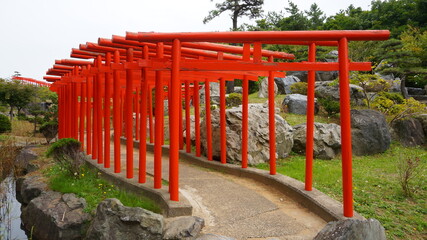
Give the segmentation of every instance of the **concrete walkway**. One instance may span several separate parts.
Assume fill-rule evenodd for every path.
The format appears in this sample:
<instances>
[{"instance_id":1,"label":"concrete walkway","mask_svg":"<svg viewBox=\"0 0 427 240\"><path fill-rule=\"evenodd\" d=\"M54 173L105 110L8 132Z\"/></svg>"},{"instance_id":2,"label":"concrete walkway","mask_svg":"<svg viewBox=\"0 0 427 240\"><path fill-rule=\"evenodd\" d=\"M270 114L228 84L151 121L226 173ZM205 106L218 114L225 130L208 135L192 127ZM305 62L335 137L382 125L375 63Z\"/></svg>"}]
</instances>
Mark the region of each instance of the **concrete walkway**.
<instances>
[{"instance_id":1,"label":"concrete walkway","mask_svg":"<svg viewBox=\"0 0 427 240\"><path fill-rule=\"evenodd\" d=\"M205 222L203 233L217 234L237 239L278 239L282 240L289 239L311 239L326 225L326 221L297 203L274 188L250 179L230 175L209 169L196 166L186 161L180 160L180 194L187 198L193 207L193 215L203 218ZM147 152L147 174L153 174L154 166L152 153ZM163 177L167 182L169 165L167 157L163 157L162 167L163 171ZM137 178L138 154L138 149L134 149L135 178L129 181L135 182ZM122 144L122 169L125 173L125 146ZM112 160L112 167L107 171L112 171L114 168ZM144 185L151 188L151 182Z\"/></svg>"}]
</instances>

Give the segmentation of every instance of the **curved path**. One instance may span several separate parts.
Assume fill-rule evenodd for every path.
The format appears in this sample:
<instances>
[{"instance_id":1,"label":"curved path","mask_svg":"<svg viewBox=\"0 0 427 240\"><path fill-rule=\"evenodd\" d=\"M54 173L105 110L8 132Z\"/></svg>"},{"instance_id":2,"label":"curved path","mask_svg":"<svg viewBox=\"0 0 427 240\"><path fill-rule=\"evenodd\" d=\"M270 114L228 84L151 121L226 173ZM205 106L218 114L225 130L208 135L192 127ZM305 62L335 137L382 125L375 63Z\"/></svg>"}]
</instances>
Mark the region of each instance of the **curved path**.
<instances>
[{"instance_id":1,"label":"curved path","mask_svg":"<svg viewBox=\"0 0 427 240\"><path fill-rule=\"evenodd\" d=\"M193 215L205 219L205 226L202 232L220 235L243 240L248 239L259 240L257 239L282 240L289 239L296 240L311 239L325 226L327 222L282 193L271 187L253 180L230 175L209 169L196 166L184 160L180 160L180 193L188 199L193 208ZM153 154L147 151L147 174L152 175L154 171ZM163 156L163 177L167 180L169 167L167 156ZM138 149L134 148L134 166L138 166ZM125 166L125 145L122 145L122 167ZM129 181L135 183L137 172L135 168L135 177ZM114 171L113 160L112 167L106 171ZM124 167L121 172L126 172Z\"/></svg>"}]
</instances>

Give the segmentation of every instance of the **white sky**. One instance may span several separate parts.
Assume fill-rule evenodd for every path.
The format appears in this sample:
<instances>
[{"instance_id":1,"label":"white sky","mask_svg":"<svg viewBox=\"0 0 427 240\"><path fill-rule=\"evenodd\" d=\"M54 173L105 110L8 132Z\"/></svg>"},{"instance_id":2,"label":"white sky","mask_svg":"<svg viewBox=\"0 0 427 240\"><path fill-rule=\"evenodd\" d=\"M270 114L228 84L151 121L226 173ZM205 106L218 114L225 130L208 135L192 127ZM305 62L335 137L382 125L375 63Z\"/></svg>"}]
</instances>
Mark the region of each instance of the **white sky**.
<instances>
[{"instance_id":1,"label":"white sky","mask_svg":"<svg viewBox=\"0 0 427 240\"><path fill-rule=\"evenodd\" d=\"M54 59L68 59L72 48L78 48L80 43L91 42L97 42L98 37L111 38L112 34L124 36L126 31L139 32L151 31L160 32L179 32L228 31L232 24L228 12L206 24L201 23L203 19L214 7L216 2L221 2L222 0L171 0L0 0L0 78L7 78L13 75L14 71L19 71L22 76L42 80L46 70L54 65ZM366 10L370 9L370 0L293 0L301 10L308 10L310 5L315 2L329 16L335 14L341 9L345 9L351 4ZM288 0L264 0L264 12L284 10L288 4ZM244 22L251 23L255 21L246 20L239 20L239 25Z\"/></svg>"}]
</instances>

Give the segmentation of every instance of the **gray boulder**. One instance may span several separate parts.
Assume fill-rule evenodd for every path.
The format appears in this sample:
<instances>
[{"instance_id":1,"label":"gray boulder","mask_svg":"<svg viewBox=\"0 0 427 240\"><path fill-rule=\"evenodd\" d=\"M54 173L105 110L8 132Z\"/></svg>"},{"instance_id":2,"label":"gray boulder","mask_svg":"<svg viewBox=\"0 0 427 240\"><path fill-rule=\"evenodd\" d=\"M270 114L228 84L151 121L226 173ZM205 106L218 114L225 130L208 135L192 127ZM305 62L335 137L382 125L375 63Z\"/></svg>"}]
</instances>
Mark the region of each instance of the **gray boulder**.
<instances>
[{"instance_id":1,"label":"gray boulder","mask_svg":"<svg viewBox=\"0 0 427 240\"><path fill-rule=\"evenodd\" d=\"M363 220L351 219L347 219L345 220L330 222L315 236L314 240L386 240L385 229L378 220L374 219Z\"/></svg>"},{"instance_id":2,"label":"gray boulder","mask_svg":"<svg viewBox=\"0 0 427 240\"><path fill-rule=\"evenodd\" d=\"M314 158L323 159L327 160L332 159L341 151L341 129L339 125L333 123L329 124L319 123L315 123L314 134ZM292 150L297 153L306 153L306 124L301 124L296 126L293 126L294 130L294 145Z\"/></svg>"},{"instance_id":3,"label":"gray boulder","mask_svg":"<svg viewBox=\"0 0 427 240\"><path fill-rule=\"evenodd\" d=\"M183 217L170 218L165 220L165 226L163 234L163 239L168 240L187 240L194 239L197 237L204 226L204 220L201 218L193 216L187 216Z\"/></svg>"},{"instance_id":4,"label":"gray boulder","mask_svg":"<svg viewBox=\"0 0 427 240\"><path fill-rule=\"evenodd\" d=\"M323 82L316 82L315 90L316 94L316 97L321 98L331 98L335 100L339 100L340 99L339 88L339 84L334 85L331 81L327 81ZM364 97L363 93L363 89L359 86L352 84L349 85L350 89L350 99L358 104L361 104Z\"/></svg>"},{"instance_id":5,"label":"gray boulder","mask_svg":"<svg viewBox=\"0 0 427 240\"><path fill-rule=\"evenodd\" d=\"M386 80L389 82L390 86L390 87L389 91L391 92L395 92L400 93L401 91L401 83L402 83L400 79L395 79L393 80Z\"/></svg>"},{"instance_id":6,"label":"gray boulder","mask_svg":"<svg viewBox=\"0 0 427 240\"><path fill-rule=\"evenodd\" d=\"M26 175L17 179L16 186L17 200L24 205L27 205L33 199L41 195L42 192L46 191L48 187L41 176L30 176Z\"/></svg>"},{"instance_id":7,"label":"gray boulder","mask_svg":"<svg viewBox=\"0 0 427 240\"><path fill-rule=\"evenodd\" d=\"M205 234L201 236L196 239L197 240L237 240L234 238L228 237L215 234Z\"/></svg>"},{"instance_id":8,"label":"gray boulder","mask_svg":"<svg viewBox=\"0 0 427 240\"><path fill-rule=\"evenodd\" d=\"M136 207L125 207L118 199L107 199L98 204L96 215L89 228L85 239L120 239L135 240L139 239L152 240L162 240L163 222L163 218L161 215L153 213L144 209Z\"/></svg>"},{"instance_id":9,"label":"gray boulder","mask_svg":"<svg viewBox=\"0 0 427 240\"><path fill-rule=\"evenodd\" d=\"M289 94L291 95L287 95L282 103L282 108L284 112L286 112L296 114L305 115L307 110L307 97L306 95L296 94ZM315 100L315 113L317 113L319 109L316 99Z\"/></svg>"},{"instance_id":10,"label":"gray boulder","mask_svg":"<svg viewBox=\"0 0 427 240\"><path fill-rule=\"evenodd\" d=\"M426 90L422 88L406 87L407 90L409 95L424 95L426 94Z\"/></svg>"},{"instance_id":11,"label":"gray boulder","mask_svg":"<svg viewBox=\"0 0 427 240\"><path fill-rule=\"evenodd\" d=\"M352 140L352 145L353 153L358 156L375 154L385 152L390 146L391 140L391 136L389 130L388 125L385 118L383 114L377 111L371 110L351 110Z\"/></svg>"},{"instance_id":12,"label":"gray boulder","mask_svg":"<svg viewBox=\"0 0 427 240\"><path fill-rule=\"evenodd\" d=\"M421 124L424 132L424 134L426 137L427 139L427 114L422 114L415 117L418 121L420 121Z\"/></svg>"},{"instance_id":13,"label":"gray boulder","mask_svg":"<svg viewBox=\"0 0 427 240\"><path fill-rule=\"evenodd\" d=\"M264 104L249 104L249 111L248 130L249 134L248 145L248 164L256 164L269 161L269 134L268 107ZM226 140L227 152L227 162L235 163L241 161L241 139L242 117L242 111L240 106L226 110L226 130L227 136ZM293 144L293 138L292 127L276 112L275 118L276 126L276 145L277 155L280 159L286 157L291 151ZM213 156L216 160L220 158L220 133L219 110L217 109L211 112L212 117L211 124L212 128ZM203 152L206 152L206 123L204 119L201 124L201 140Z\"/></svg>"},{"instance_id":14,"label":"gray boulder","mask_svg":"<svg viewBox=\"0 0 427 240\"><path fill-rule=\"evenodd\" d=\"M316 71L315 74L315 81L320 82L327 81L331 81L337 78L338 76L338 71ZM303 82L307 82L308 80L308 72L306 71L288 71L287 74L287 76L291 76L296 77L302 81ZM332 62L335 60L331 60Z\"/></svg>"},{"instance_id":15,"label":"gray boulder","mask_svg":"<svg viewBox=\"0 0 427 240\"><path fill-rule=\"evenodd\" d=\"M209 84L210 94L211 104L219 104L219 83L217 82L210 82ZM203 87L199 90L200 104L204 104L205 102L205 85L203 85Z\"/></svg>"},{"instance_id":16,"label":"gray boulder","mask_svg":"<svg viewBox=\"0 0 427 240\"><path fill-rule=\"evenodd\" d=\"M425 143L425 135L422 123L418 119L412 118L402 119L394 121L391 125L393 132L393 139L400 141L403 146L412 147L422 145Z\"/></svg>"},{"instance_id":17,"label":"gray boulder","mask_svg":"<svg viewBox=\"0 0 427 240\"><path fill-rule=\"evenodd\" d=\"M81 198L77 198L74 194L66 194L62 195L61 193L49 191L43 193L38 197L30 201L27 207L23 208L21 217L24 226L27 231L31 231L34 238L42 240L67 239L81 239L87 228L87 224L91 219L89 214L84 212L86 204L85 200Z\"/></svg>"},{"instance_id":18,"label":"gray boulder","mask_svg":"<svg viewBox=\"0 0 427 240\"><path fill-rule=\"evenodd\" d=\"M243 91L242 87L238 86L235 86L234 89L234 93L238 93L242 94L243 92Z\"/></svg>"},{"instance_id":19,"label":"gray boulder","mask_svg":"<svg viewBox=\"0 0 427 240\"><path fill-rule=\"evenodd\" d=\"M278 94L288 94L292 93L290 87L291 85L295 83L300 82L300 80L298 77L294 76L288 76L284 78L276 78L274 79L276 84L278 88Z\"/></svg>"},{"instance_id":20,"label":"gray boulder","mask_svg":"<svg viewBox=\"0 0 427 240\"><path fill-rule=\"evenodd\" d=\"M315 80L317 81L330 81L334 80L339 77L339 72L337 71L320 71L316 72L316 78L319 78Z\"/></svg>"},{"instance_id":21,"label":"gray boulder","mask_svg":"<svg viewBox=\"0 0 427 240\"><path fill-rule=\"evenodd\" d=\"M260 86L259 84L259 88L258 97L261 98L268 98L268 79L266 78L262 80ZM274 95L275 97L278 93L278 88L276 83L274 83Z\"/></svg>"},{"instance_id":22,"label":"gray boulder","mask_svg":"<svg viewBox=\"0 0 427 240\"><path fill-rule=\"evenodd\" d=\"M31 148L26 147L21 150L15 159L15 163L14 163L16 171L17 170L19 170L23 172L21 173L26 173L32 171L34 171L35 165L30 162L38 158L38 156L35 152L31 150Z\"/></svg>"}]
</instances>

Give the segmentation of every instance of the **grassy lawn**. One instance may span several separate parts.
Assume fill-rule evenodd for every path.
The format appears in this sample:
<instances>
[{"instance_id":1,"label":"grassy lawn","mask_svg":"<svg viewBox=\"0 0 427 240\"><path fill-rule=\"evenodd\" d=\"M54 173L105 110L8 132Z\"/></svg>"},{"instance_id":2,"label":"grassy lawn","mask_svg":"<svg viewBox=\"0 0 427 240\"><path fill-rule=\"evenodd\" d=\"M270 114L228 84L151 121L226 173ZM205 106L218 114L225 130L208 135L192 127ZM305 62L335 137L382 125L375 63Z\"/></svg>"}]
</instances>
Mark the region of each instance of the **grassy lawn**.
<instances>
[{"instance_id":1,"label":"grassy lawn","mask_svg":"<svg viewBox=\"0 0 427 240\"><path fill-rule=\"evenodd\" d=\"M385 228L388 239L427 239L427 151L422 148L406 148L399 145L400 144L393 143L390 149L384 153L371 156L357 157L353 157L354 204L355 210L367 218L375 218L380 221ZM341 202L342 198L341 161L338 159L328 161L324 160L315 160L314 167L314 187ZM411 185L414 190L414 197L405 197L399 182L399 176L398 172L399 164L402 159L419 157L421 161L418 168L419 172L418 176L412 180ZM289 176L304 182L305 156L300 156L295 155L278 161L278 172ZM268 170L268 164L261 164L256 167Z\"/></svg>"},{"instance_id":2,"label":"grassy lawn","mask_svg":"<svg viewBox=\"0 0 427 240\"><path fill-rule=\"evenodd\" d=\"M92 213L95 211L98 204L105 199L110 198L118 198L125 206L134 207L140 207L157 213L161 213L159 206L154 203L154 201L142 196L138 196L119 189L117 186L115 186L100 178L101 173L87 168L88 167L83 167L81 172L71 177L66 170L56 164L45 171L45 175L49 178L49 184L52 190L64 193L74 193L79 197L85 198L87 203L86 211Z\"/></svg>"}]
</instances>

